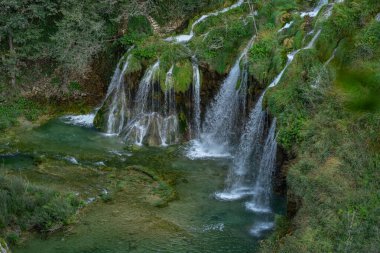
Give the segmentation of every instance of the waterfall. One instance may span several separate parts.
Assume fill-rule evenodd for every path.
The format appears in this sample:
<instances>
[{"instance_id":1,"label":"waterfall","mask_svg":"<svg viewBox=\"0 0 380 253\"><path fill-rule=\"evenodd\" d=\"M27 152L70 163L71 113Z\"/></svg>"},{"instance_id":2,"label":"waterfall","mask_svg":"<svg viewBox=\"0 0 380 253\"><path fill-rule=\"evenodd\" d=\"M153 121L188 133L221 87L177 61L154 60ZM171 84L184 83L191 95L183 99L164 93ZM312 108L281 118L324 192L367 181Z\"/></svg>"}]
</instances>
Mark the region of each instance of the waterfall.
<instances>
[{"instance_id":1,"label":"waterfall","mask_svg":"<svg viewBox=\"0 0 380 253\"><path fill-rule=\"evenodd\" d=\"M134 117L136 117L141 114L144 114L148 109L152 109L154 108L149 108L149 96L152 92L152 97L154 97L154 83L156 76L158 70L159 70L160 63L158 60L155 64L148 68L140 82L139 86L134 103L135 103L134 112ZM152 102L150 107L154 107L153 102Z\"/></svg>"},{"instance_id":2,"label":"waterfall","mask_svg":"<svg viewBox=\"0 0 380 253\"><path fill-rule=\"evenodd\" d=\"M107 103L107 108L104 112L104 117L107 118L107 126L105 130L107 134L111 135L119 133L122 129L125 123L125 119L127 116L127 102L125 94L125 88L124 81L125 72L127 71L130 60L130 54L126 59L123 57L118 63L111 80L110 84L109 84L105 98L102 100L101 104L90 113L85 115L68 115L61 118L64 123L81 126L88 127L92 127L95 119L97 115L103 106ZM130 48L127 53L131 50ZM119 67L122 65L122 68Z\"/></svg>"},{"instance_id":3,"label":"waterfall","mask_svg":"<svg viewBox=\"0 0 380 253\"><path fill-rule=\"evenodd\" d=\"M188 152L188 157L192 158L219 157L230 156L230 138L236 127L236 122L241 114L241 105L246 103L240 101L242 98L242 92L245 93L246 80L244 72L242 73L240 65L241 61L245 57L252 45L255 37L253 37L236 61L235 63L210 106L206 112L205 119L200 136L199 140L194 140ZM247 68L243 68L246 72ZM239 80L241 81L239 86Z\"/></svg>"},{"instance_id":4,"label":"waterfall","mask_svg":"<svg viewBox=\"0 0 380 253\"><path fill-rule=\"evenodd\" d=\"M174 87L172 77L174 65L170 68L166 75L164 91L164 107L161 106L160 101L161 91L157 84L158 80L157 76L159 72L160 62L158 61L147 69L143 77L140 82L134 103L134 108L132 118L124 129L121 134L125 141L139 145L146 144L150 146L166 146L173 143L176 143L178 139L178 120L176 110L176 104Z\"/></svg>"},{"instance_id":5,"label":"waterfall","mask_svg":"<svg viewBox=\"0 0 380 253\"><path fill-rule=\"evenodd\" d=\"M167 116L171 115L172 114L176 114L176 105L174 88L173 79L172 77L173 73L174 66L172 66L169 70L166 75L165 84L165 108L164 106L165 112L163 113Z\"/></svg>"},{"instance_id":6,"label":"waterfall","mask_svg":"<svg viewBox=\"0 0 380 253\"><path fill-rule=\"evenodd\" d=\"M292 21L290 22L285 24L282 28L278 30L278 34L279 33L287 29L288 29L293 25L294 21Z\"/></svg>"},{"instance_id":7,"label":"waterfall","mask_svg":"<svg viewBox=\"0 0 380 253\"><path fill-rule=\"evenodd\" d=\"M275 119L269 132L265 142L264 143L266 113L263 109L263 99L267 90L278 85L284 74L287 69L293 61L296 55L302 50L306 50L312 48L320 33L320 29L314 36L308 45L301 49L293 51L287 55L288 60L285 66L268 87L262 94L253 108L250 113L249 119L245 126L243 134L241 135L240 142L233 160L233 164L227 177L225 189L221 192L215 193L215 197L222 200L229 201L240 199L249 195L255 195L254 199L248 206L252 210L260 210L259 207L253 208L254 204L261 207L263 199L269 198L267 193L271 191L271 185L267 183L268 171L274 171L270 164L270 156L276 154L269 154L274 144ZM263 210L268 207L262 207Z\"/></svg>"},{"instance_id":8,"label":"waterfall","mask_svg":"<svg viewBox=\"0 0 380 253\"><path fill-rule=\"evenodd\" d=\"M299 15L302 17L308 16L312 17L316 17L321 9L326 5L328 4L328 0L320 0L316 7L311 11L307 12L303 12Z\"/></svg>"},{"instance_id":9,"label":"waterfall","mask_svg":"<svg viewBox=\"0 0 380 253\"><path fill-rule=\"evenodd\" d=\"M175 143L178 137L178 121L176 109L176 101L174 87L174 82L172 77L173 73L174 65L169 70L166 75L165 86L165 110L164 114L165 118L163 118L162 127L160 132L161 140L161 145L166 146L172 143Z\"/></svg>"},{"instance_id":10,"label":"waterfall","mask_svg":"<svg viewBox=\"0 0 380 253\"><path fill-rule=\"evenodd\" d=\"M164 40L170 42L185 43L189 41L193 38L194 34L194 29L196 26L197 25L207 19L208 17L213 16L217 16L221 14L225 13L240 6L244 3L244 0L238 0L236 3L230 6L219 11L213 12L202 16L198 19L192 24L191 29L189 34L185 34L167 38Z\"/></svg>"},{"instance_id":11,"label":"waterfall","mask_svg":"<svg viewBox=\"0 0 380 253\"><path fill-rule=\"evenodd\" d=\"M124 64L122 69L118 75L115 75L112 81L108 92L113 93L113 98L108 112L107 129L107 134L119 134L124 126L125 118L127 115L127 106L124 82L125 73L128 67L130 59L130 56L129 56ZM107 100L107 95L106 98Z\"/></svg>"},{"instance_id":12,"label":"waterfall","mask_svg":"<svg viewBox=\"0 0 380 253\"><path fill-rule=\"evenodd\" d=\"M265 143L257 177L253 190L254 192L253 199L249 202L246 203L247 209L257 212L270 212L270 203L272 192L272 177L275 169L276 163L277 145L275 133L276 129L276 119L274 119L272 123L268 134Z\"/></svg>"},{"instance_id":13,"label":"waterfall","mask_svg":"<svg viewBox=\"0 0 380 253\"><path fill-rule=\"evenodd\" d=\"M265 92L260 97L250 114L248 123L246 124L244 132L241 137L239 146L233 160L233 164L226 181L226 186L225 191L215 194L216 198L223 200L236 200L248 195L253 194L252 189L252 175L248 174L256 171L249 168L252 163L256 167L256 164L261 158L263 150L261 142L264 134L264 127L266 115L262 108L262 103Z\"/></svg>"},{"instance_id":14,"label":"waterfall","mask_svg":"<svg viewBox=\"0 0 380 253\"><path fill-rule=\"evenodd\" d=\"M200 103L201 103L200 91L201 85L200 72L198 64L197 64L195 59L193 59L193 86L192 84L193 90L193 111L194 117L193 115L194 120L193 121L194 126L193 129L193 136L194 138L198 138L200 137L201 125L201 107Z\"/></svg>"}]
</instances>

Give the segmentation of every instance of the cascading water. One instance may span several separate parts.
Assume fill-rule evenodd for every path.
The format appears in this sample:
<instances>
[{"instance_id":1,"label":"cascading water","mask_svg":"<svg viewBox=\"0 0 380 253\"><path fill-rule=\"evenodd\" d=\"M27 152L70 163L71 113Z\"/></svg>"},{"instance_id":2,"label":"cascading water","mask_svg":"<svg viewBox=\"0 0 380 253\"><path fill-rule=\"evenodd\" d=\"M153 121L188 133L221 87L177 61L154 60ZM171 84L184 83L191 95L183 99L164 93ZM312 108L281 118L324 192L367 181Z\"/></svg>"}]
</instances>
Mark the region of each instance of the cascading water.
<instances>
[{"instance_id":1,"label":"cascading water","mask_svg":"<svg viewBox=\"0 0 380 253\"><path fill-rule=\"evenodd\" d=\"M192 84L193 90L193 119L194 117L193 124L193 138L197 139L198 138L200 137L201 125L201 98L200 93L201 83L200 72L199 67L195 59L193 59L193 86Z\"/></svg>"},{"instance_id":2,"label":"cascading water","mask_svg":"<svg viewBox=\"0 0 380 253\"><path fill-rule=\"evenodd\" d=\"M95 119L97 115L102 108L106 103L110 104L102 113L107 126L105 130L107 134L111 135L114 134L118 134L121 130L124 124L125 118L127 115L127 108L126 103L124 79L125 73L128 68L130 58L129 54L126 59L123 57L118 63L113 75L105 97L100 104L92 113L84 115L70 115L62 117L62 119L65 123L82 126L88 127L92 127ZM133 49L132 48L127 51L127 55L130 50ZM119 67L122 65L122 68Z\"/></svg>"},{"instance_id":3,"label":"cascading water","mask_svg":"<svg viewBox=\"0 0 380 253\"><path fill-rule=\"evenodd\" d=\"M255 224L251 231L254 236L260 236L262 232L271 229L274 225L270 207L270 203L272 188L271 178L275 167L275 161L277 150L277 146L275 138L275 134L276 120L274 119L266 138L264 137L265 133L266 113L263 109L263 99L267 90L278 85L286 70L300 51L309 49L313 47L321 31L319 30L308 44L303 48L292 52L287 55L288 60L282 71L276 77L260 97L251 112L243 134L242 134L239 145L226 181L226 188L221 192L215 193L215 198L226 201L230 201L253 195L252 199L246 203L247 209L260 213L266 212L264 219L267 221Z\"/></svg>"},{"instance_id":4,"label":"cascading water","mask_svg":"<svg viewBox=\"0 0 380 253\"><path fill-rule=\"evenodd\" d=\"M254 193L253 199L249 202L246 203L247 209L257 212L270 212L270 201L272 193L272 177L275 169L276 163L277 145L275 133L276 129L276 118L273 121L266 139L260 164L257 178L253 189Z\"/></svg>"},{"instance_id":5,"label":"cascading water","mask_svg":"<svg viewBox=\"0 0 380 253\"><path fill-rule=\"evenodd\" d=\"M162 108L160 103L161 89L157 84L158 80L157 76L159 72L160 62L158 61L148 69L140 82L134 103L134 107L133 114L130 121L124 129L121 134L126 141L139 145L147 144L150 146L165 146L177 142L178 136L178 120L176 112L176 106L175 95L172 77L173 67L166 74L164 98L164 105Z\"/></svg>"},{"instance_id":6,"label":"cascading water","mask_svg":"<svg viewBox=\"0 0 380 253\"><path fill-rule=\"evenodd\" d=\"M108 92L113 95L112 101L107 114L108 118L107 123L107 134L119 134L122 130L124 126L125 120L127 116L127 105L124 80L125 73L128 67L130 59L129 55L120 73L115 73L114 79L112 81L109 90L107 93L106 99L109 97Z\"/></svg>"},{"instance_id":7,"label":"cascading water","mask_svg":"<svg viewBox=\"0 0 380 253\"><path fill-rule=\"evenodd\" d=\"M322 8L326 5L328 4L328 0L320 0L316 7L311 11L307 12L302 12L300 16L303 17L308 16L312 17L316 17L319 13Z\"/></svg>"},{"instance_id":8,"label":"cascading water","mask_svg":"<svg viewBox=\"0 0 380 253\"><path fill-rule=\"evenodd\" d=\"M174 87L174 81L172 77L173 73L174 66L172 66L167 73L165 83L165 110L164 115L161 132L160 137L161 135L161 145L165 146L172 143L175 143L178 137L178 121L176 109L176 101Z\"/></svg>"},{"instance_id":9,"label":"cascading water","mask_svg":"<svg viewBox=\"0 0 380 253\"><path fill-rule=\"evenodd\" d=\"M279 33L287 29L288 29L293 25L294 21L292 21L290 22L285 24L282 28L278 30L278 34Z\"/></svg>"},{"instance_id":10,"label":"cascading water","mask_svg":"<svg viewBox=\"0 0 380 253\"><path fill-rule=\"evenodd\" d=\"M194 30L195 26L207 19L208 17L213 16L217 16L221 14L225 13L240 6L244 3L244 0L239 0L234 4L230 6L219 11L207 14L202 16L192 24L191 29L189 34L179 35L174 37L170 37L164 40L170 42L185 43L191 40L194 36Z\"/></svg>"},{"instance_id":11,"label":"cascading water","mask_svg":"<svg viewBox=\"0 0 380 253\"><path fill-rule=\"evenodd\" d=\"M241 137L239 146L233 160L233 164L226 181L226 187L224 191L216 194L217 199L229 201L239 199L245 196L253 194L252 189L253 182L251 178L255 175L248 175L256 170L255 169L251 170L250 167L251 164L255 165L255 161L259 161L261 158L263 149L262 146L262 137L264 133L264 126L266 115L262 108L262 102L264 95L263 93L259 99L250 114L248 123L246 125L244 132Z\"/></svg>"},{"instance_id":12,"label":"cascading water","mask_svg":"<svg viewBox=\"0 0 380 253\"><path fill-rule=\"evenodd\" d=\"M241 102L242 96L245 99L247 77L242 73L240 65L241 61L246 55L248 51L252 46L255 37L253 37L236 61L229 74L223 83L218 93L214 99L206 113L205 119L199 139L193 141L192 145L188 151L188 157L193 158L216 157L221 157L230 156L230 140L238 119L242 112L241 107L246 102ZM238 86L239 79L241 82Z\"/></svg>"},{"instance_id":13,"label":"cascading water","mask_svg":"<svg viewBox=\"0 0 380 253\"><path fill-rule=\"evenodd\" d=\"M160 63L158 60L155 64L148 68L140 82L139 86L134 103L135 103L134 110L133 115L134 113L134 117L137 117L138 115L146 113L149 108L149 95L151 94L153 99L154 95L154 84L157 73L159 70ZM154 107L153 101L151 104L151 107Z\"/></svg>"}]
</instances>

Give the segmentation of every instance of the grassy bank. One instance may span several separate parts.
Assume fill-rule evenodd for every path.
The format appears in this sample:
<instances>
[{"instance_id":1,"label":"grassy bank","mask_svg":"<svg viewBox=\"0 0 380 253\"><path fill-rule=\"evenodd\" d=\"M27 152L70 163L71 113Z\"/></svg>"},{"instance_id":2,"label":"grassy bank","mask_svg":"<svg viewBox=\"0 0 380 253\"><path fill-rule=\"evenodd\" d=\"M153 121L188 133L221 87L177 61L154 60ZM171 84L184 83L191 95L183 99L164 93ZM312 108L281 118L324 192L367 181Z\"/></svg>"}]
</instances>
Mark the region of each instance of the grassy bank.
<instances>
[{"instance_id":1,"label":"grassy bank","mask_svg":"<svg viewBox=\"0 0 380 253\"><path fill-rule=\"evenodd\" d=\"M327 20L320 18L315 25L322 31L314 49L301 52L288 69L278 87L270 91L265 98L270 111L278 120L278 142L293 159L284 170L288 171L287 181L289 202L297 203L297 210L288 217L278 217L278 229L269 239L262 242L262 252L377 252L380 241L379 234L380 199L378 183L380 179L380 145L380 122L379 89L380 77L378 73L380 54L379 48L380 40L380 23L374 19L380 11L380 4L376 1L357 1L354 0L335 5L331 17ZM336 56L329 66L325 64L336 48ZM287 39L274 36L283 42Z\"/></svg>"}]
</instances>

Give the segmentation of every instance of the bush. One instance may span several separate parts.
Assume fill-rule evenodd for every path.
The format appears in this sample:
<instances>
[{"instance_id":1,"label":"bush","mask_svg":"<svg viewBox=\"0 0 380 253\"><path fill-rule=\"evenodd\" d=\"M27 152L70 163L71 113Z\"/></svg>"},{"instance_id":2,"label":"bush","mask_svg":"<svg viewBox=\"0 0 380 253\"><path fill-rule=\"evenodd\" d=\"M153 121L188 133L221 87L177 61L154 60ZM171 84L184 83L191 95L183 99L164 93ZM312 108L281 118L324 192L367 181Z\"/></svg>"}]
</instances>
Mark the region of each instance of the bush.
<instances>
[{"instance_id":1,"label":"bush","mask_svg":"<svg viewBox=\"0 0 380 253\"><path fill-rule=\"evenodd\" d=\"M4 229L10 226L17 226L23 230L37 229L37 231L44 232L52 229L56 229L71 222L71 219L81 204L78 198L73 195L63 195L49 189L36 186L16 177L8 177L0 176L0 228ZM10 238L15 238L14 237L9 234Z\"/></svg>"},{"instance_id":2,"label":"bush","mask_svg":"<svg viewBox=\"0 0 380 253\"><path fill-rule=\"evenodd\" d=\"M18 98L17 100L8 102L0 103L0 129L4 129L12 126L16 124L19 117L23 116L29 120L36 120L45 110L38 104L30 100L23 98Z\"/></svg>"}]
</instances>

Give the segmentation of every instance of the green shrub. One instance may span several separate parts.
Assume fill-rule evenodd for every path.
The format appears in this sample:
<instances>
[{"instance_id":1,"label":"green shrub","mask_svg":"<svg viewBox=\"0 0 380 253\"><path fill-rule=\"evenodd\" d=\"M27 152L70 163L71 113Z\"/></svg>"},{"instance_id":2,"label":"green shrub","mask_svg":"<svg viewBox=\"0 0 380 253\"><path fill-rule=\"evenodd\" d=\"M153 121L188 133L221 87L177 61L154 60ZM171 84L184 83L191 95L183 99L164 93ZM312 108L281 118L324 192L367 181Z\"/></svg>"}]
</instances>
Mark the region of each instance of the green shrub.
<instances>
[{"instance_id":1,"label":"green shrub","mask_svg":"<svg viewBox=\"0 0 380 253\"><path fill-rule=\"evenodd\" d=\"M0 227L4 229L9 226L17 226L24 230L36 229L38 231L47 231L51 229L55 229L60 226L65 225L71 222L71 219L80 206L80 202L78 198L73 195L63 195L48 189L32 185L16 177L8 177L0 176ZM11 242L15 236L9 234Z\"/></svg>"},{"instance_id":2,"label":"green shrub","mask_svg":"<svg viewBox=\"0 0 380 253\"><path fill-rule=\"evenodd\" d=\"M23 116L29 120L35 120L44 112L44 108L43 108L38 104L30 100L23 98L18 98L17 100L8 102L0 103L0 129L4 129L12 126L16 124L19 117Z\"/></svg>"}]
</instances>

